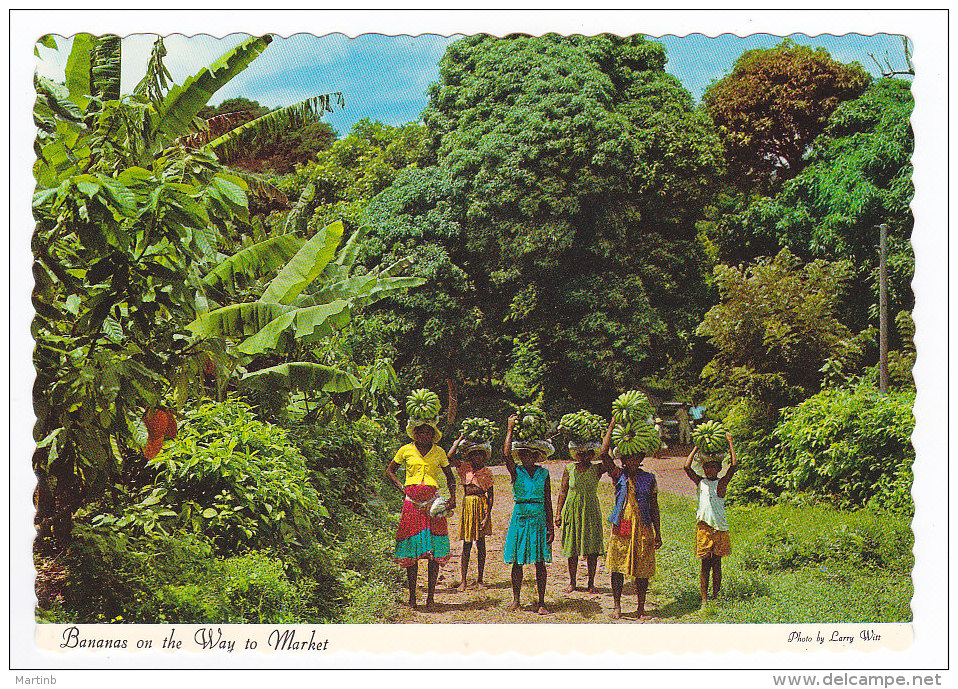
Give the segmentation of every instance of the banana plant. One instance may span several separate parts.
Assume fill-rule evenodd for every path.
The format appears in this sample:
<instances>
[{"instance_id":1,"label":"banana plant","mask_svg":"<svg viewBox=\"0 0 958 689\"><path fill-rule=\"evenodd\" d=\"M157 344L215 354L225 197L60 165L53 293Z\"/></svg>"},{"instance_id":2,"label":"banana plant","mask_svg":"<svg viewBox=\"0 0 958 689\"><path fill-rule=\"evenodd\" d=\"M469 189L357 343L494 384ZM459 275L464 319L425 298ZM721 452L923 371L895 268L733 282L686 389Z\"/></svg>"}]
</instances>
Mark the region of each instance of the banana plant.
<instances>
[{"instance_id":1,"label":"banana plant","mask_svg":"<svg viewBox=\"0 0 958 689\"><path fill-rule=\"evenodd\" d=\"M96 37L89 34L76 34L65 68L65 85L39 76L35 78L38 95L34 113L38 128L36 177L41 186L54 186L70 176L84 172L99 162L97 154L105 143L123 164L148 168L161 152L206 127L196 117L216 92L249 66L272 42L272 36L251 37L187 79L182 85L170 85L170 75L162 63L167 51L160 36L155 43L145 75L130 96L120 99L121 40L115 34ZM343 105L343 96L339 92L312 97L302 102L278 109L204 143L199 150L221 159L243 146L319 118L325 112L332 112L332 102Z\"/></svg>"},{"instance_id":2,"label":"banana plant","mask_svg":"<svg viewBox=\"0 0 958 689\"><path fill-rule=\"evenodd\" d=\"M187 327L197 339L216 338L237 342L236 349L250 358L265 354L293 355L341 330L349 321L353 312L385 297L423 284L424 279L399 275L411 263L407 260L369 271L356 270L355 262L362 233L357 231L336 255L344 230L341 221L329 225L306 241L267 284L257 300L222 306L201 314ZM245 374L240 385L262 386L266 381L282 390L344 392L343 385L360 386L355 377L339 370L305 362L287 363ZM275 265L279 246L287 249L302 241L291 235L282 235L250 247L223 262L203 278L203 284L208 288L211 302L231 285L257 278Z\"/></svg>"}]
</instances>

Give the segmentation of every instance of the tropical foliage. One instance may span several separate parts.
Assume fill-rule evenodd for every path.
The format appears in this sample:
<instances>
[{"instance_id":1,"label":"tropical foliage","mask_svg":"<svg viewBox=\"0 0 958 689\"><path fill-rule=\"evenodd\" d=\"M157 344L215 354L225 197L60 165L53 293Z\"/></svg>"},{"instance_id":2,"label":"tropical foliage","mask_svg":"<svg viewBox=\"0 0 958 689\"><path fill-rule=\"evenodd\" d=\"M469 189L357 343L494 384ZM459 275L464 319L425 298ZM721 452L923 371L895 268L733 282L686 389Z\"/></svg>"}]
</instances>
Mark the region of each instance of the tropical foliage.
<instances>
[{"instance_id":1,"label":"tropical foliage","mask_svg":"<svg viewBox=\"0 0 958 689\"><path fill-rule=\"evenodd\" d=\"M858 97L870 83L870 77L858 63L846 65L833 60L824 48L814 50L787 39L774 48L749 50L737 59L731 74L707 87L702 101L714 121L725 148L731 178L741 189L770 191L803 171L807 150L824 129L829 116L841 103Z\"/></svg>"},{"instance_id":2,"label":"tropical foliage","mask_svg":"<svg viewBox=\"0 0 958 689\"><path fill-rule=\"evenodd\" d=\"M615 432L618 444L642 446L659 435L645 424L659 399L701 398L734 438L743 467L729 489L730 514L785 515L803 508L847 530L797 540L780 528L750 530L730 585L739 595L767 599L750 572L812 567L812 546L826 549L817 563L881 563L907 574L915 363L911 247L912 97L906 80L869 78L863 69L790 42L744 54L698 103L666 67L665 47L641 36L468 36L449 45L420 121L396 127L363 119L342 139L320 118L344 98L336 92L278 109L239 96L211 107L213 96L271 46L272 36L251 37L178 85L165 67L165 42L156 40L145 73L130 94L120 90L121 39L75 35L61 83L37 76L34 253L37 575L40 620L87 622L373 622L395 618L396 570L388 563L399 498L378 477L404 437L404 397L415 388L443 392L447 438L465 416L502 420L517 407L553 419L605 415L623 390L649 404L638 428L623 422ZM891 391L876 390L877 224L889 230ZM665 514L685 515L688 505L664 496ZM749 607L749 620L776 617ZM46 36L37 51L57 48Z\"/></svg>"}]
</instances>

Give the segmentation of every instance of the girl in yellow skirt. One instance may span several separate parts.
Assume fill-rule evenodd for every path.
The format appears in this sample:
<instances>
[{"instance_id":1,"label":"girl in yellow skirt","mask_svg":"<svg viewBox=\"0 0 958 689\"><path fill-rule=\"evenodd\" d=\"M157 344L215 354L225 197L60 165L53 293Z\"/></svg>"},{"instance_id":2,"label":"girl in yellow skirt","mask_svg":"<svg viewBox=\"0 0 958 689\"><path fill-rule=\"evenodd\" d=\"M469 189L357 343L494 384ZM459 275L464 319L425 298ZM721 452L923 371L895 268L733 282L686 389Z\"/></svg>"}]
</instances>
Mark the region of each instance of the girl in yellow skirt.
<instances>
[{"instance_id":1,"label":"girl in yellow skirt","mask_svg":"<svg viewBox=\"0 0 958 689\"><path fill-rule=\"evenodd\" d=\"M615 425L614 419L606 431L600 453L603 465L615 484L615 506L608 519L612 526L606 557L606 568L610 571L614 605L613 618L621 618L621 596L626 575L635 578L637 601L637 619L648 619L645 613L645 604L649 579L655 574L655 550L662 546L655 475L640 468L645 458L642 454L619 455L616 448L612 456L622 461L622 469L614 464L609 453L612 431Z\"/></svg>"},{"instance_id":2,"label":"girl in yellow skirt","mask_svg":"<svg viewBox=\"0 0 958 689\"><path fill-rule=\"evenodd\" d=\"M457 469L464 492L460 522L459 538L462 542L461 571L461 582L457 589L463 593L466 589L467 575L473 540L477 545L477 588L486 588L483 581L486 556L486 536L492 533L491 517L494 498L493 477L485 463L491 458L491 443L487 442L480 444L469 442L462 433L449 451L449 461ZM463 461L458 458L460 453L466 457Z\"/></svg>"}]
</instances>

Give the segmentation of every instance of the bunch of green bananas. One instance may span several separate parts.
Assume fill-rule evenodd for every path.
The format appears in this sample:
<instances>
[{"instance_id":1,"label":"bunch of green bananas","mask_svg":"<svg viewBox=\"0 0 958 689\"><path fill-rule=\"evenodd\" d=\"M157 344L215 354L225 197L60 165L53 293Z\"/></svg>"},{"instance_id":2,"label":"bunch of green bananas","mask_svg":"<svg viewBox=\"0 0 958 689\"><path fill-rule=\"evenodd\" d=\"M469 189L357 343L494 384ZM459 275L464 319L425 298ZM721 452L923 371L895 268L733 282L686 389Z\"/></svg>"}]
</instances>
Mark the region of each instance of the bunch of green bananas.
<instances>
[{"instance_id":1,"label":"bunch of green bananas","mask_svg":"<svg viewBox=\"0 0 958 689\"><path fill-rule=\"evenodd\" d=\"M718 454L728 449L727 430L721 422L710 420L698 426L692 433L693 441L700 452L710 455Z\"/></svg>"},{"instance_id":2,"label":"bunch of green bananas","mask_svg":"<svg viewBox=\"0 0 958 689\"><path fill-rule=\"evenodd\" d=\"M407 398L406 405L406 410L409 417L419 419L432 419L437 418L441 410L441 403L439 397L433 392L427 389L417 389L410 394Z\"/></svg>"},{"instance_id":3,"label":"bunch of green bananas","mask_svg":"<svg viewBox=\"0 0 958 689\"><path fill-rule=\"evenodd\" d=\"M661 440L658 430L645 420L616 424L612 432L612 438L615 443L619 455L652 454L660 448Z\"/></svg>"},{"instance_id":4,"label":"bunch of green bananas","mask_svg":"<svg viewBox=\"0 0 958 689\"><path fill-rule=\"evenodd\" d=\"M518 421L513 431L515 438L520 441L539 440L546 438L550 427L545 412L533 405L526 405L519 408L516 413L518 417Z\"/></svg>"},{"instance_id":5,"label":"bunch of green bananas","mask_svg":"<svg viewBox=\"0 0 958 689\"><path fill-rule=\"evenodd\" d=\"M621 394L612 404L612 418L619 424L624 425L637 422L644 423L653 415L653 408L645 395L639 391L633 390Z\"/></svg>"},{"instance_id":6,"label":"bunch of green bananas","mask_svg":"<svg viewBox=\"0 0 958 689\"><path fill-rule=\"evenodd\" d=\"M563 415L560 420L558 431L564 435L570 441L577 444L601 440L606 426L606 421L602 417L585 410L581 410Z\"/></svg>"},{"instance_id":7,"label":"bunch of green bananas","mask_svg":"<svg viewBox=\"0 0 958 689\"><path fill-rule=\"evenodd\" d=\"M483 418L468 418L463 421L462 426L462 432L468 441L479 444L483 444L492 440L496 433L497 429L495 424L490 420Z\"/></svg>"}]
</instances>

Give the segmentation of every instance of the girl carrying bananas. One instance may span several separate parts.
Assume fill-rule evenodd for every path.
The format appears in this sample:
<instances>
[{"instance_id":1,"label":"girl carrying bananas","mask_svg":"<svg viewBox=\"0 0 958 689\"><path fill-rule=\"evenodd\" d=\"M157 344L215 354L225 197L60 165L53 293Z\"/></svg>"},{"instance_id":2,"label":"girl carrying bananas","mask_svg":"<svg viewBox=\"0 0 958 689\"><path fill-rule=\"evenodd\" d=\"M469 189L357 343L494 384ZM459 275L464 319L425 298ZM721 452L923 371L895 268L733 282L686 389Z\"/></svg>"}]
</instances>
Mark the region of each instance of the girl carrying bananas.
<instances>
[{"instance_id":1,"label":"girl carrying bananas","mask_svg":"<svg viewBox=\"0 0 958 689\"><path fill-rule=\"evenodd\" d=\"M538 599L536 613L542 615L549 613L544 604L546 584L546 563L551 561L550 545L554 539L554 532L549 472L536 464L555 452L553 446L544 439L531 437L513 442L513 432L520 417L515 414L509 417L504 447L505 464L513 483L515 505L504 545L504 561L512 566L511 576L514 599L509 611L520 609L520 596L523 577L523 564L535 564ZM521 467L516 467L514 455L521 461Z\"/></svg>"},{"instance_id":2,"label":"girl carrying bananas","mask_svg":"<svg viewBox=\"0 0 958 689\"><path fill-rule=\"evenodd\" d=\"M435 610L434 595L440 564L450 559L447 522L444 513L436 513L434 506L437 501L440 468L445 475L450 496L446 511L455 510L455 480L445 451L436 444L441 437L432 406L438 407L438 397L431 393L436 399L430 401L429 410L421 410L413 406L405 432L414 441L400 448L386 470L386 476L405 496L396 539L394 558L399 565L406 568L410 607L415 607L418 576L418 560L428 559L426 611ZM405 467L405 484L401 483L395 472L401 466Z\"/></svg>"},{"instance_id":3,"label":"girl carrying bananas","mask_svg":"<svg viewBox=\"0 0 958 689\"><path fill-rule=\"evenodd\" d=\"M556 527L561 527L561 538L563 554L567 559L570 582L564 593L577 591L576 578L579 557L585 558L587 563L588 579L587 593L599 593L594 584L598 557L605 553L602 521L597 492L598 482L605 470L601 462L593 463L601 443L603 420L599 417L584 411L562 417L559 427L569 438L568 448L574 462L566 464L557 501Z\"/></svg>"},{"instance_id":4,"label":"girl carrying bananas","mask_svg":"<svg viewBox=\"0 0 958 689\"><path fill-rule=\"evenodd\" d=\"M644 460L644 452L619 452L617 446L612 455L623 463L620 469L610 459L609 450L616 421L612 420L606 432L600 454L604 466L614 482L615 492L615 505L608 519L612 526L607 550L606 567L610 570L614 606L612 618L621 618L621 596L626 575L635 578L637 601L637 619L646 619L645 604L649 579L655 574L655 552L662 544L656 482L654 474L642 470L641 466Z\"/></svg>"},{"instance_id":5,"label":"girl carrying bananas","mask_svg":"<svg viewBox=\"0 0 958 689\"><path fill-rule=\"evenodd\" d=\"M494 498L493 487L493 475L485 464L491 457L491 445L489 441L479 443L468 440L464 431L450 449L448 460L457 470L464 493L461 512L459 537L463 543L461 561L461 581L457 589L463 593L466 589L467 575L473 540L477 545L477 588L486 588L483 580L486 557L486 536L492 533L491 518ZM466 457L462 460L458 459L460 454Z\"/></svg>"}]
</instances>

